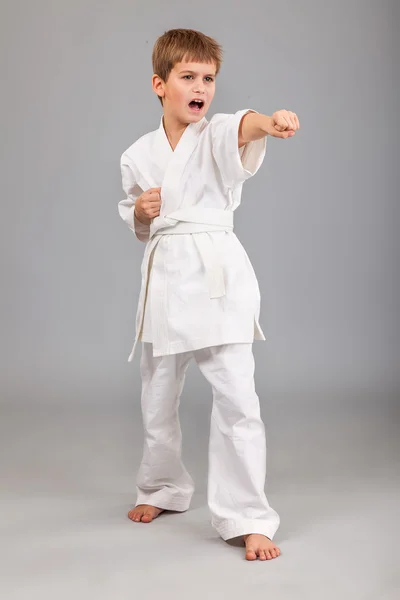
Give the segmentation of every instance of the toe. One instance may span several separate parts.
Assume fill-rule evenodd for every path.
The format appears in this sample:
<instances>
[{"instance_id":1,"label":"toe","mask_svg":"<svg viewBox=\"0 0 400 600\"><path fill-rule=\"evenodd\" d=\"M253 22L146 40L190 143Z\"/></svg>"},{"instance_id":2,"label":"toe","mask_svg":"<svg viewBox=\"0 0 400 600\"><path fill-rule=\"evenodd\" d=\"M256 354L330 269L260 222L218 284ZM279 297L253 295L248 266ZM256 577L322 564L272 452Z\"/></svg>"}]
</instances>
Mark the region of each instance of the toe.
<instances>
[{"instance_id":1,"label":"toe","mask_svg":"<svg viewBox=\"0 0 400 600\"><path fill-rule=\"evenodd\" d=\"M152 515L149 513L145 513L144 515L143 513L142 519L141 517L142 522L151 522L152 520Z\"/></svg>"},{"instance_id":2,"label":"toe","mask_svg":"<svg viewBox=\"0 0 400 600\"><path fill-rule=\"evenodd\" d=\"M267 551L261 550L259 552L259 559L263 561L265 561L267 559L266 552Z\"/></svg>"},{"instance_id":3,"label":"toe","mask_svg":"<svg viewBox=\"0 0 400 600\"><path fill-rule=\"evenodd\" d=\"M247 548L246 551L246 560L256 560L257 556L255 550L252 548Z\"/></svg>"}]
</instances>

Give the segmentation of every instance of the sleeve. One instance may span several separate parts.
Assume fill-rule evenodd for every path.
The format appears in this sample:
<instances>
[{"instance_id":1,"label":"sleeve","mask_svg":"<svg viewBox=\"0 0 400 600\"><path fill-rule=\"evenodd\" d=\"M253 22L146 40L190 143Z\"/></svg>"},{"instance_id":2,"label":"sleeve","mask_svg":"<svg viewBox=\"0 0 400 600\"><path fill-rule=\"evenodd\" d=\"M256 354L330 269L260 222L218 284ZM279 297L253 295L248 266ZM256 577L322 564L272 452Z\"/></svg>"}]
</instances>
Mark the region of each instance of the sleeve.
<instances>
[{"instance_id":1,"label":"sleeve","mask_svg":"<svg viewBox=\"0 0 400 600\"><path fill-rule=\"evenodd\" d=\"M123 220L127 223L129 228L133 231L138 239L143 242L148 242L150 235L150 226L142 223L134 216L135 200L144 192L137 183L132 169L128 162L127 157L123 154L120 161L122 180L122 187L128 198L121 200L118 204L118 208L119 214Z\"/></svg>"},{"instance_id":2,"label":"sleeve","mask_svg":"<svg viewBox=\"0 0 400 600\"><path fill-rule=\"evenodd\" d=\"M262 164L266 151L266 136L260 139L248 143L240 149L238 146L238 138L240 122L247 112L258 112L251 109L245 109L232 114L219 114L215 115L210 122L212 126L212 147L213 155L221 174L223 181L228 188L232 188L239 184L241 184L256 173Z\"/></svg>"}]
</instances>

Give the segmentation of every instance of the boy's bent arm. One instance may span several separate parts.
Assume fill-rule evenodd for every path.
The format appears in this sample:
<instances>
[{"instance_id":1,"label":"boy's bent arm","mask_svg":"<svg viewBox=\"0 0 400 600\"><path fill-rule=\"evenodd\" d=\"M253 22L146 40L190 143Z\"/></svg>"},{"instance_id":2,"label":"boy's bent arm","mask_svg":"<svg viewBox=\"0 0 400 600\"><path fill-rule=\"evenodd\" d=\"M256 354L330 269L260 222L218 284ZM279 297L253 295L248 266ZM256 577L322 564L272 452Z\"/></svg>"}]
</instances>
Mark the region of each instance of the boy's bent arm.
<instances>
[{"instance_id":1,"label":"boy's bent arm","mask_svg":"<svg viewBox=\"0 0 400 600\"><path fill-rule=\"evenodd\" d=\"M243 116L239 126L238 144L240 148L247 143L258 140L268 135L285 139L294 135L299 126L299 122L296 114L290 111L280 110L269 116L254 112L249 112Z\"/></svg>"},{"instance_id":2,"label":"boy's bent arm","mask_svg":"<svg viewBox=\"0 0 400 600\"><path fill-rule=\"evenodd\" d=\"M122 186L127 196L127 197L118 203L118 210L121 217L128 225L130 229L134 232L136 236L140 241L145 242L149 241L150 231L150 226L140 222L135 215L135 206L136 200L144 191L137 185L135 177L129 164L125 160L124 155L122 155L121 161Z\"/></svg>"}]
</instances>

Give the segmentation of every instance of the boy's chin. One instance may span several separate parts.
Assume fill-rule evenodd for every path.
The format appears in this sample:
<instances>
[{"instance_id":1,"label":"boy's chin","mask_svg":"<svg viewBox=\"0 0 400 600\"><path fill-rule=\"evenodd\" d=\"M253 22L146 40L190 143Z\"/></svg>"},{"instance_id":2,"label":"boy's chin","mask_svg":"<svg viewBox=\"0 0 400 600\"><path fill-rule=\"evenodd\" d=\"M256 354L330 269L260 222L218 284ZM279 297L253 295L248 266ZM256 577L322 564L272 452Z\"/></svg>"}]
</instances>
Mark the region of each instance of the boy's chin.
<instances>
[{"instance_id":1,"label":"boy's chin","mask_svg":"<svg viewBox=\"0 0 400 600\"><path fill-rule=\"evenodd\" d=\"M184 124L196 123L200 121L206 114L206 110L202 110L201 112L197 113L192 113L188 111L184 111L178 112L175 113L175 119L181 123Z\"/></svg>"},{"instance_id":2,"label":"boy's chin","mask_svg":"<svg viewBox=\"0 0 400 600\"><path fill-rule=\"evenodd\" d=\"M186 115L185 116L188 123L195 123L201 120L206 114L206 110L203 110L198 113L190 113Z\"/></svg>"}]
</instances>

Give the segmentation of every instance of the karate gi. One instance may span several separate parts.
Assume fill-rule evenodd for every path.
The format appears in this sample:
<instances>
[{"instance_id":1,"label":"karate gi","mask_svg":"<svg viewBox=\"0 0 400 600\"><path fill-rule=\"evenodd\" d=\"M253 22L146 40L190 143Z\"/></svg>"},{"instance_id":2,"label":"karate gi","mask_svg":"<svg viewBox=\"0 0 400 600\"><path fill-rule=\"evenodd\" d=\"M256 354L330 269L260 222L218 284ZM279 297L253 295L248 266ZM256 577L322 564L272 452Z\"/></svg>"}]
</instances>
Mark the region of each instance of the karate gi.
<instances>
[{"instance_id":1,"label":"karate gi","mask_svg":"<svg viewBox=\"0 0 400 600\"><path fill-rule=\"evenodd\" d=\"M259 324L260 294L257 279L247 254L233 231L233 213L240 204L243 182L259 170L266 152L266 137L238 148L238 127L247 109L231 115L217 114L209 122L204 118L187 126L174 152L170 146L161 121L158 129L143 136L125 151L121 158L122 185L127 197L119 203L119 213L140 240L146 242L141 271L142 280L136 319L136 334L129 360L131 362L138 340L142 342L141 374L142 378L142 410L145 433L144 453L137 480L138 504L145 503L174 510L187 510L193 490L193 482L182 464L180 454L180 429L177 411L188 361L193 357L212 387L214 399L210 435L208 498L213 524L224 540L251 532L263 533L272 539L279 524L279 516L268 504L264 492L265 470L265 434L259 411L259 401L254 389L254 362L251 345L254 339L266 339ZM146 189L161 187L161 213L146 227L134 217L135 201Z\"/></svg>"}]
</instances>

